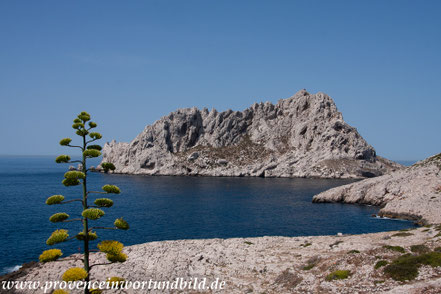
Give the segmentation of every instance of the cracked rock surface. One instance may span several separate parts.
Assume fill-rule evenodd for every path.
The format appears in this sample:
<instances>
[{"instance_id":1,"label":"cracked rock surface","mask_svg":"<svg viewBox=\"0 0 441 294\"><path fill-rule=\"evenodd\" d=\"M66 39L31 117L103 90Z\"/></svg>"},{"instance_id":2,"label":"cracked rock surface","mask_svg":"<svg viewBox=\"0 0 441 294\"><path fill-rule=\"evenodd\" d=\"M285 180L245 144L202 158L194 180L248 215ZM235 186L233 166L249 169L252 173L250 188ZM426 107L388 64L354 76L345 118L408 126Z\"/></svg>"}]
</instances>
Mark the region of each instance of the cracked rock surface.
<instances>
[{"instance_id":1,"label":"cracked rock surface","mask_svg":"<svg viewBox=\"0 0 441 294\"><path fill-rule=\"evenodd\" d=\"M287 99L282 99L275 105L269 102L255 104L243 111L229 111L219 112L215 110L191 108L180 109L147 126L135 139L128 143L113 141L104 145L103 152L103 162L113 162L116 167L115 173L158 175L248 176L281 177L361 178L378 176L402 167L398 164L377 156L374 148L365 141L356 130L344 121L333 100L325 93L310 94L304 89Z\"/></svg>"}]
</instances>

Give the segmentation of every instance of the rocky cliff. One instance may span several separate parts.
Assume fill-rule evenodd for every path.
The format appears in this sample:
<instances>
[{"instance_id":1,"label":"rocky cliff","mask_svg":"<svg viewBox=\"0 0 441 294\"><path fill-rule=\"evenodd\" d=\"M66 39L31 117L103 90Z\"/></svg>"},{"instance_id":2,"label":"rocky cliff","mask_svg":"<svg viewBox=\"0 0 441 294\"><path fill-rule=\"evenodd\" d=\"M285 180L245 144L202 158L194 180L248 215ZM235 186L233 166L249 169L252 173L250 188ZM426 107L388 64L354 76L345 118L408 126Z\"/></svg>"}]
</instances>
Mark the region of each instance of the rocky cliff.
<instances>
[{"instance_id":1,"label":"rocky cliff","mask_svg":"<svg viewBox=\"0 0 441 294\"><path fill-rule=\"evenodd\" d=\"M222 112L214 110L192 108L180 109L148 126L130 143L118 143L114 141L106 144L103 149L103 161L115 163L117 173L160 175L246 176L279 177L305 177L348 178L377 176L389 171L400 168L400 166L376 155L375 151L359 134L356 129L345 123L333 100L325 93L310 94L304 89L289 98L280 100L276 105L268 102L255 104L243 111L235 111L229 110Z\"/></svg>"},{"instance_id":2,"label":"rocky cliff","mask_svg":"<svg viewBox=\"0 0 441 294\"><path fill-rule=\"evenodd\" d=\"M365 180L331 189L321 193L313 197L313 202L338 202L367 204L383 206L378 215L382 216L415 220L423 224L428 223L441 223L441 153L416 163L410 167L375 178Z\"/></svg>"}]
</instances>

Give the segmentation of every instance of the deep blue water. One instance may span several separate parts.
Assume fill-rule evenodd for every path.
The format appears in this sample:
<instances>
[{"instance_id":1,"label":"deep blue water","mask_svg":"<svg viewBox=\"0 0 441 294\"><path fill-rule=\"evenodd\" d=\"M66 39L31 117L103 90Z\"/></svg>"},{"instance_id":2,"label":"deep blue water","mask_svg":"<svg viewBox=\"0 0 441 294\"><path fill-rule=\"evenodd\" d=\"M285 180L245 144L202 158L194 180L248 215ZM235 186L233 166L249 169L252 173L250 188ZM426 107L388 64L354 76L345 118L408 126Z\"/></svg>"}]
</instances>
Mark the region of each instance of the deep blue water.
<instances>
[{"instance_id":1,"label":"deep blue water","mask_svg":"<svg viewBox=\"0 0 441 294\"><path fill-rule=\"evenodd\" d=\"M122 194L114 196L115 206L107 210L106 215L95 223L100 226L112 225L115 218L122 216L132 225L130 231L98 231L100 239L116 239L128 245L151 241L202 238L226 238L237 237L318 235L342 233L364 233L400 229L409 227L413 224L406 221L377 219L370 216L379 209L374 207L339 204L311 204L312 196L329 188L351 182L344 180L249 178L171 177L160 177L113 175L91 173L88 178L89 188L96 190L105 184L115 184L121 188ZM0 160L0 246L2 254L0 261L0 272L4 272L16 265L38 259L39 254L50 247L44 243L53 230L62 227L69 230L71 237L81 230L81 223L52 224L48 220L49 216L57 212L68 212L72 218L80 216L80 203L46 206L45 199L54 194L64 194L67 199L81 197L81 190L80 186L67 188L60 184L68 165L55 164L54 157L14 157L2 156ZM73 240L55 246L62 249L65 255L78 252L81 245L79 241Z\"/></svg>"}]
</instances>

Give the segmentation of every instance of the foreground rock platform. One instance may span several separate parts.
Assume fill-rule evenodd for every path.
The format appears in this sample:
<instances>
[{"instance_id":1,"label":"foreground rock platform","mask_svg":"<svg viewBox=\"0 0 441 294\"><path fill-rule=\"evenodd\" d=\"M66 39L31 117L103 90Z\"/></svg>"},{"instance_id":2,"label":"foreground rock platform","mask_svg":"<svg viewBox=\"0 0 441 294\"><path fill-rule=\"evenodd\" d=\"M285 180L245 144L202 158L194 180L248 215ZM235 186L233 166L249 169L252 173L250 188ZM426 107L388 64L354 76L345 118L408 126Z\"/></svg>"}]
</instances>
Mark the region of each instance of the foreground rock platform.
<instances>
[{"instance_id":1,"label":"foreground rock platform","mask_svg":"<svg viewBox=\"0 0 441 294\"><path fill-rule=\"evenodd\" d=\"M132 281L157 280L173 280L179 277L187 279L194 278L206 278L211 281L217 278L226 282L224 290L199 292L193 291L150 291L145 293L399 293L419 294L441 293L441 267L421 266L417 278L411 281L400 282L392 279L384 273L384 267L375 269L375 264L381 260L391 261L404 253L385 248L385 246L401 246L405 253L416 254L410 250L412 245L425 245L427 250L440 250L441 242L440 227L433 226L429 228L422 227L405 231L386 232L358 235L299 237L270 237L223 239L189 240L168 241L147 243L126 247L124 251L129 257L125 263L108 266L98 266L93 269L92 280L104 280L110 276L120 276ZM82 266L77 254L63 260L45 264L37 264L4 277L1 279L22 280L59 280L65 269L74 266ZM345 280L327 280L326 277L335 270L347 270L351 273ZM105 262L104 253L94 253L91 258L93 263ZM16 291L16 293L42 293L37 291ZM144 293L133 290L124 290L122 293ZM121 293L107 290L106 293Z\"/></svg>"},{"instance_id":2,"label":"foreground rock platform","mask_svg":"<svg viewBox=\"0 0 441 294\"><path fill-rule=\"evenodd\" d=\"M103 146L103 162L111 162L115 164L117 173L155 175L249 176L272 177L360 178L378 176L403 167L376 155L374 148L367 143L356 130L344 121L332 98L323 93L311 94L304 89L287 99L281 99L276 105L269 102L255 104L243 111L229 111L219 112L215 110L191 108L180 109L165 116L147 127L130 143L112 141Z\"/></svg>"},{"instance_id":3,"label":"foreground rock platform","mask_svg":"<svg viewBox=\"0 0 441 294\"><path fill-rule=\"evenodd\" d=\"M382 216L414 220L422 224L433 223L441 223L441 153L416 163L410 167L375 178L365 180L337 187L323 192L313 197L313 202L338 202L377 205L382 207L378 215Z\"/></svg>"}]
</instances>

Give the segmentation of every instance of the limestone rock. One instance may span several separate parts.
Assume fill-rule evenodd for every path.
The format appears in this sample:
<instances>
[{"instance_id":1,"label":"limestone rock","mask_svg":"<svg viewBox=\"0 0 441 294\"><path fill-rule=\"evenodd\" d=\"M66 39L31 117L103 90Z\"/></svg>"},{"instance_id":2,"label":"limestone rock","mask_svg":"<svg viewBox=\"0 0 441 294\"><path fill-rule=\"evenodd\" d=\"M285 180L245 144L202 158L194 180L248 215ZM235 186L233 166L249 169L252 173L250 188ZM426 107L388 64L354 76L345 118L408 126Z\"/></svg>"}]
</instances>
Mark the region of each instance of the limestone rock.
<instances>
[{"instance_id":1,"label":"limestone rock","mask_svg":"<svg viewBox=\"0 0 441 294\"><path fill-rule=\"evenodd\" d=\"M372 293L422 294L441 293L441 267L420 266L417 279L404 283L395 281L383 274L383 269L375 269L375 264L379 261L378 256L390 261L402 255L383 246L401 246L409 253L412 245L422 244L431 250L439 246L436 235L438 231L419 228L411 231L405 238L396 236L397 232L387 232L359 235L287 237L272 237L217 239L184 240L153 242L124 247L124 253L128 255L127 261L123 263L115 263L109 266L97 266L92 269L90 280L94 282L100 282L114 276L125 278L132 285L122 290L104 290L105 293L125 293L129 294L148 293L225 293L231 294L256 293L278 294L283 293L333 293L337 294ZM0 281L35 281L45 285L49 280L59 287L62 273L70 267L82 267L82 255L76 254L55 262L28 264L16 272L0 277ZM208 285L217 279L225 282L225 288L216 290L164 289L148 289L148 280L173 282L177 278L182 278L187 281L206 278ZM327 281L325 277L335 270L350 270L351 276L347 279L335 281ZM91 264L107 263L104 253L90 253ZM33 289L18 289L7 293L39 294L44 292L39 288ZM135 281L147 282L142 290L134 286ZM83 294L83 290L68 290L72 294ZM46 293L52 293L50 288Z\"/></svg>"},{"instance_id":2,"label":"limestone rock","mask_svg":"<svg viewBox=\"0 0 441 294\"><path fill-rule=\"evenodd\" d=\"M365 180L331 189L314 196L312 202L338 202L367 204L383 206L378 215L382 216L415 220L421 223L441 223L441 153L416 163L410 167L379 177Z\"/></svg>"},{"instance_id":3,"label":"limestone rock","mask_svg":"<svg viewBox=\"0 0 441 294\"><path fill-rule=\"evenodd\" d=\"M206 109L188 108L175 111L148 126L130 143L118 143L114 141L105 144L103 151L103 161L115 163L117 173L159 175L247 176L349 178L378 176L402 166L377 156L375 150L359 134L356 129L345 123L333 100L325 93L310 94L303 89L289 98L280 100L276 105L269 102L255 104L243 111L235 111L229 110L221 112Z\"/></svg>"}]
</instances>

